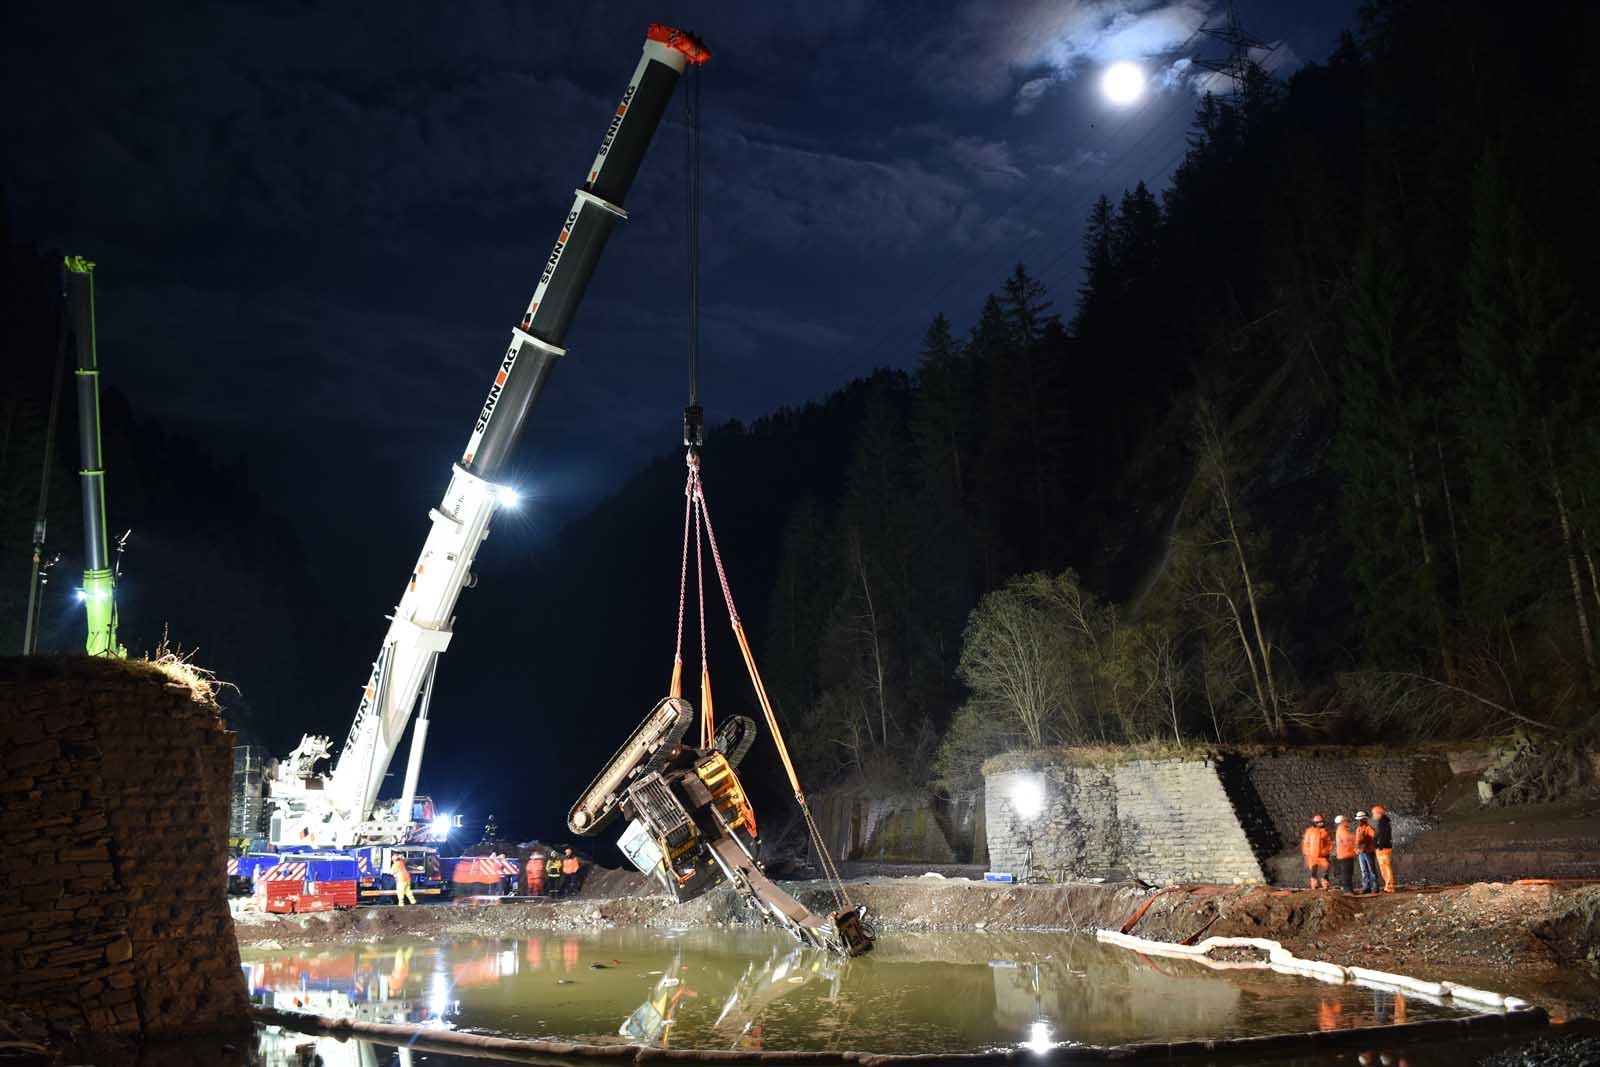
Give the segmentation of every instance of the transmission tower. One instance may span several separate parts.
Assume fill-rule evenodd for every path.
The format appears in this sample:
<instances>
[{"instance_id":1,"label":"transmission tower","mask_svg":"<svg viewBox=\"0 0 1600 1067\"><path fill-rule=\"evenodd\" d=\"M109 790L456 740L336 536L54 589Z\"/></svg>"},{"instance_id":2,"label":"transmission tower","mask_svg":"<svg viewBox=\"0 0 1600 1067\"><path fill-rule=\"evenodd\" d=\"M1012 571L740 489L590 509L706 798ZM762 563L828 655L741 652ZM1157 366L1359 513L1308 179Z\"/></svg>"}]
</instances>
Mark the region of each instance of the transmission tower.
<instances>
[{"instance_id":1,"label":"transmission tower","mask_svg":"<svg viewBox=\"0 0 1600 1067\"><path fill-rule=\"evenodd\" d=\"M1228 0L1224 25L1216 28L1202 28L1200 32L1226 44L1230 50L1225 58L1217 60L1197 58L1193 60L1195 65L1228 78L1231 84L1230 96L1237 104L1245 94L1251 69L1256 65L1251 56L1251 49L1267 47L1264 43L1247 32L1240 21L1235 2Z\"/></svg>"}]
</instances>

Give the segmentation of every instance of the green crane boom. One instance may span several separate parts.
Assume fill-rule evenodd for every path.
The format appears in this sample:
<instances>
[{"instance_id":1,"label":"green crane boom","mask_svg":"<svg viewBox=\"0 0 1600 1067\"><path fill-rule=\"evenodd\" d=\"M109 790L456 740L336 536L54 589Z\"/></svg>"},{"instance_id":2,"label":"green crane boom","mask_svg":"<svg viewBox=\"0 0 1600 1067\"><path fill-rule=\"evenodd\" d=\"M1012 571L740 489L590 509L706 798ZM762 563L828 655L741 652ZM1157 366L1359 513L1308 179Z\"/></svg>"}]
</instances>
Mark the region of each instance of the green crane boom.
<instances>
[{"instance_id":1,"label":"green crane boom","mask_svg":"<svg viewBox=\"0 0 1600 1067\"><path fill-rule=\"evenodd\" d=\"M69 326L76 355L76 379L79 421L80 473L85 545L85 567L79 597L85 606L87 626L86 651L91 655L126 656L126 650L118 644L115 598L115 571L111 563L106 521L105 485L100 426L99 395L99 373L95 328L93 271L96 264L81 257L69 256L63 260Z\"/></svg>"}]
</instances>

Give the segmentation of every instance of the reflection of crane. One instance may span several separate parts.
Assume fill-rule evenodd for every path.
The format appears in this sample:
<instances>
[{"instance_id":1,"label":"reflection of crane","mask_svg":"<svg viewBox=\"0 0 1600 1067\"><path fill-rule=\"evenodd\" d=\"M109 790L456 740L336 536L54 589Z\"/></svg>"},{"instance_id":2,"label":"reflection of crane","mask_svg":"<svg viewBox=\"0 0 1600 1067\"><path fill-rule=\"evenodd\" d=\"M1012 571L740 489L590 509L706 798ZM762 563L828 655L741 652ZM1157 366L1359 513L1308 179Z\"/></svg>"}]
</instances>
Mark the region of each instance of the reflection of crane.
<instances>
[{"instance_id":1,"label":"reflection of crane","mask_svg":"<svg viewBox=\"0 0 1600 1067\"><path fill-rule=\"evenodd\" d=\"M750 964L730 995L713 1026L720 1034L731 1035L734 1049L760 1050L759 1028L760 1018L772 1004L815 980L830 982L829 999L837 1000L841 978L850 964L833 953L822 950L795 948L783 953L774 950L762 967Z\"/></svg>"},{"instance_id":2,"label":"reflection of crane","mask_svg":"<svg viewBox=\"0 0 1600 1067\"><path fill-rule=\"evenodd\" d=\"M243 964L251 1003L268 1008L373 1023L446 1027L459 1006L453 992L458 983L434 960L432 970L412 975L413 946L404 945L377 953L360 946L280 956ZM266 1065L298 1066L314 1061L300 1053L308 1048L327 1067L385 1067L393 1063L393 1054L384 1052L381 1044L339 1036L313 1036L268 1025L261 1028L256 1047ZM409 1065L410 1050L400 1049L401 1067ZM491 953L487 959L504 963L505 953ZM514 960L508 973L516 973Z\"/></svg>"},{"instance_id":3,"label":"reflection of crane","mask_svg":"<svg viewBox=\"0 0 1600 1067\"><path fill-rule=\"evenodd\" d=\"M682 961L683 955L681 947L676 952L670 965L656 982L646 1000L625 1019L619 1028L618 1034L641 1044L666 1047L670 1040L670 1029L674 1023L679 1004L684 997L697 995L684 984L681 977L684 969Z\"/></svg>"},{"instance_id":4,"label":"reflection of crane","mask_svg":"<svg viewBox=\"0 0 1600 1067\"><path fill-rule=\"evenodd\" d=\"M653 23L634 74L610 121L601 146L546 258L535 292L497 365L491 386L441 502L429 512L430 528L372 668L349 733L330 774L318 777L273 776L272 841L277 844L351 845L404 842L412 837L412 807L428 724L428 710L439 656L449 645L458 595L477 582L471 568L496 509L516 503L515 490L497 480L553 367L565 351L561 343L613 227L624 217L623 202L678 80L688 64L704 62L709 53L691 35ZM378 806L378 791L415 710L417 714L401 799Z\"/></svg>"}]
</instances>

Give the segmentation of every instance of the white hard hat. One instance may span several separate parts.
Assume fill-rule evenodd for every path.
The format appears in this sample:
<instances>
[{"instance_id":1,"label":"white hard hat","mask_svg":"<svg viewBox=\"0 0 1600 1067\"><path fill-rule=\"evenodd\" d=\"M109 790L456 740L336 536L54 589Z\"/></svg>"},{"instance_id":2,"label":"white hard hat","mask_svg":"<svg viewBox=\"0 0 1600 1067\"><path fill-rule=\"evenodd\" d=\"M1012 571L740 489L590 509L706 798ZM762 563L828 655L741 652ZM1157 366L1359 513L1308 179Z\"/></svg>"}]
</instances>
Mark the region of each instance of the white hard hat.
<instances>
[{"instance_id":1,"label":"white hard hat","mask_svg":"<svg viewBox=\"0 0 1600 1067\"><path fill-rule=\"evenodd\" d=\"M1363 820L1367 819L1367 813L1364 811L1358 811L1355 817L1359 820Z\"/></svg>"},{"instance_id":2,"label":"white hard hat","mask_svg":"<svg viewBox=\"0 0 1600 1067\"><path fill-rule=\"evenodd\" d=\"M1336 824L1339 823L1343 823L1347 821L1345 815L1339 814L1341 815L1336 815L1334 820Z\"/></svg>"}]
</instances>

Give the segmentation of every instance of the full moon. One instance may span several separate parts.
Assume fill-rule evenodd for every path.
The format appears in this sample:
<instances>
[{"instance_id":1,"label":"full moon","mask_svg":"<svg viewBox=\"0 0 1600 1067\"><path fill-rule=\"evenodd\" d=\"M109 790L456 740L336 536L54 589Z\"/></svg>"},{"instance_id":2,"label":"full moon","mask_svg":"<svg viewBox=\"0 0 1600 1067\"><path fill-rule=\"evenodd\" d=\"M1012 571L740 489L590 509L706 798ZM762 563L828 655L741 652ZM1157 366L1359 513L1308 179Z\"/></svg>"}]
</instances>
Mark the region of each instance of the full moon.
<instances>
[{"instance_id":1,"label":"full moon","mask_svg":"<svg viewBox=\"0 0 1600 1067\"><path fill-rule=\"evenodd\" d=\"M1139 98L1143 91L1145 83L1144 72L1132 62L1121 61L1113 64L1104 71L1101 84L1102 90L1108 99L1114 103L1121 104L1130 103Z\"/></svg>"}]
</instances>

